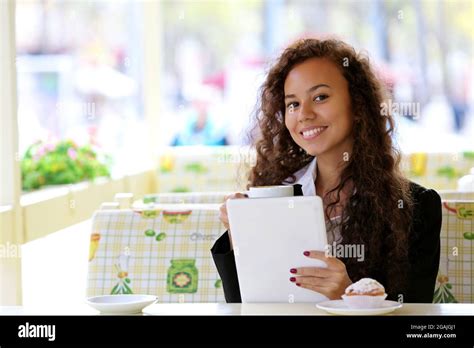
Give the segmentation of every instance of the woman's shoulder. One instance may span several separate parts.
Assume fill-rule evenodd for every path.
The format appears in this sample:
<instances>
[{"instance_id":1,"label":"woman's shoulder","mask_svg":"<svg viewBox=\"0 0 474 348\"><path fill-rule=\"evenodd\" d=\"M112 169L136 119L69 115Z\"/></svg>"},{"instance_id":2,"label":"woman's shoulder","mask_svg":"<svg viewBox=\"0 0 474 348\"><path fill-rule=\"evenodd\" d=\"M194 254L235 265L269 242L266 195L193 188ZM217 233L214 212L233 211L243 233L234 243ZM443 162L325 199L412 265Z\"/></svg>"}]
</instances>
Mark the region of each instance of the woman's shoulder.
<instances>
[{"instance_id":1,"label":"woman's shoulder","mask_svg":"<svg viewBox=\"0 0 474 348\"><path fill-rule=\"evenodd\" d=\"M441 199L438 193L433 189L426 188L416 183L410 181L410 190L413 202L413 216L415 220L421 221L433 221L440 220L442 214Z\"/></svg>"},{"instance_id":2,"label":"woman's shoulder","mask_svg":"<svg viewBox=\"0 0 474 348\"><path fill-rule=\"evenodd\" d=\"M414 182L410 181L410 190L414 204L427 204L429 203L434 204L441 204L441 199L438 193L433 189L426 188Z\"/></svg>"}]
</instances>

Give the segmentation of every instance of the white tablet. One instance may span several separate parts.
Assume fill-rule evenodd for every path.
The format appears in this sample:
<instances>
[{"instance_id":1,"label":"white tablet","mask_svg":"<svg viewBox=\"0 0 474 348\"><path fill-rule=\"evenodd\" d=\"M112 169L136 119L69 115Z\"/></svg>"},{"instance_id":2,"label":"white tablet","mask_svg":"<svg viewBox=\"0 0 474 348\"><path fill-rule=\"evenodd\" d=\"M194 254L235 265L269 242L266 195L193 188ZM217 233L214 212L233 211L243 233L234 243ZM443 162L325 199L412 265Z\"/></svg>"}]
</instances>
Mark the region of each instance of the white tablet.
<instances>
[{"instance_id":1,"label":"white tablet","mask_svg":"<svg viewBox=\"0 0 474 348\"><path fill-rule=\"evenodd\" d=\"M290 302L319 302L328 299L324 295L297 286L288 279L293 276L290 272L291 268L307 266L326 267L325 262L310 258L303 255L304 250L320 250L324 252L327 240L322 201L319 196L297 196L291 197L244 199L231 199L226 202L242 301L243 303L262 302L286 303Z\"/></svg>"}]
</instances>

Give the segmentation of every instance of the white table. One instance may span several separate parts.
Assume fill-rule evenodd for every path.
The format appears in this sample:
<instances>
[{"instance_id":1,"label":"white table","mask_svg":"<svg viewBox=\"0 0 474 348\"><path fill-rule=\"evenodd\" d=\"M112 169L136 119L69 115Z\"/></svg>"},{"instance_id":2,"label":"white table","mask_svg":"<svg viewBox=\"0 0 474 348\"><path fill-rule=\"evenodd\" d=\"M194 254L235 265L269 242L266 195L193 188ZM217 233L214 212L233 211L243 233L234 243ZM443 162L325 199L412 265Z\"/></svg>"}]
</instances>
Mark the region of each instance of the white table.
<instances>
[{"instance_id":1,"label":"white table","mask_svg":"<svg viewBox=\"0 0 474 348\"><path fill-rule=\"evenodd\" d=\"M187 315L191 316L196 315L212 316L227 315L291 315L318 316L331 315L324 311L320 310L313 304L286 303L270 304L235 304L213 303L176 303L171 304L154 304L147 307L147 312L154 315ZM470 315L474 316L474 304L415 304L407 303L401 308L387 315L418 315L425 316L464 315ZM100 315L98 311L85 304L84 305L66 306L63 305L59 306L24 307L20 306L0 306L0 315Z\"/></svg>"}]
</instances>

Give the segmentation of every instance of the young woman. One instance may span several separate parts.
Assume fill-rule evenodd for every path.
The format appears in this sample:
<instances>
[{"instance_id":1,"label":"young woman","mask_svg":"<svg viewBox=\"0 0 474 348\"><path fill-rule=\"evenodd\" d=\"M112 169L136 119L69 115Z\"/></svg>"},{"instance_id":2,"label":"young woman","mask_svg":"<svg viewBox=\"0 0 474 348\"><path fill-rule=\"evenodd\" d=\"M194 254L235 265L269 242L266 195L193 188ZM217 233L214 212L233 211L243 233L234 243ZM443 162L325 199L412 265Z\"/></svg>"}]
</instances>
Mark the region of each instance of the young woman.
<instances>
[{"instance_id":1,"label":"young woman","mask_svg":"<svg viewBox=\"0 0 474 348\"><path fill-rule=\"evenodd\" d=\"M330 299L339 299L348 285L364 277L374 278L384 285L389 299L407 302L432 302L435 281L438 270L440 250L441 205L440 197L434 190L426 189L406 179L399 170L400 156L392 141L394 122L392 115L383 106L387 98L382 84L371 69L368 59L343 42L335 40L304 39L295 43L285 50L270 70L261 91L258 116L259 137L255 142L257 161L250 174L248 186L299 184L304 195L317 195L323 198L329 243L364 245L364 259L352 257L327 258L323 252L309 250L304 252L307 257L324 260L328 265L327 269L315 267L292 268L288 270L289 280L297 286L324 294ZM217 240L211 251L222 281L227 302L241 302L230 230ZM221 208L221 221L229 228L225 203ZM243 194L233 194L230 198L243 198ZM267 244L271 250L271 239Z\"/></svg>"}]
</instances>

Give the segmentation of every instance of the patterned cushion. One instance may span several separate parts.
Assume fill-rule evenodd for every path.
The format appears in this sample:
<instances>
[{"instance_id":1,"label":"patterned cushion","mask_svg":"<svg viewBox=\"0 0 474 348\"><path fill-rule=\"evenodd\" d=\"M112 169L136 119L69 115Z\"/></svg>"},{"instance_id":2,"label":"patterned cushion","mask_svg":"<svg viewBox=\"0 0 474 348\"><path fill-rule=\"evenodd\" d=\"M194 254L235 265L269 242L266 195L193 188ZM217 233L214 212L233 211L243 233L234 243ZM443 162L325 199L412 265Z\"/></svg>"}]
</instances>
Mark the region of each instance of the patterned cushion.
<instances>
[{"instance_id":1,"label":"patterned cushion","mask_svg":"<svg viewBox=\"0 0 474 348\"><path fill-rule=\"evenodd\" d=\"M442 206L443 217L441 233L441 252L439 273L438 274L434 299L434 303L448 303L453 302L470 303L474 303L474 288L473 284L474 264L474 200L443 200Z\"/></svg>"},{"instance_id":2,"label":"patterned cushion","mask_svg":"<svg viewBox=\"0 0 474 348\"><path fill-rule=\"evenodd\" d=\"M104 210L96 212L93 218L93 228L90 247L88 281L88 296L125 293L150 294L158 296L158 302L225 302L222 286L210 252L213 243L225 230L219 219L218 204L208 205L158 204L151 210L144 211L122 210Z\"/></svg>"},{"instance_id":3,"label":"patterned cushion","mask_svg":"<svg viewBox=\"0 0 474 348\"><path fill-rule=\"evenodd\" d=\"M190 193L163 193L151 194L145 195L143 199L136 202L137 204L160 203L177 203L181 204L186 203L208 203L223 204L225 196L230 194L233 192L192 192Z\"/></svg>"}]
</instances>

